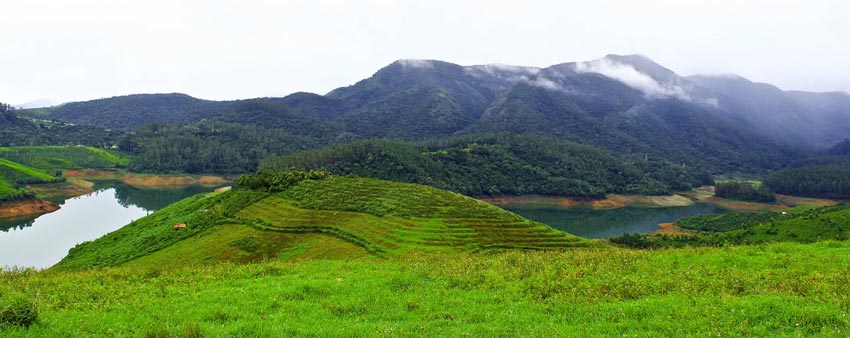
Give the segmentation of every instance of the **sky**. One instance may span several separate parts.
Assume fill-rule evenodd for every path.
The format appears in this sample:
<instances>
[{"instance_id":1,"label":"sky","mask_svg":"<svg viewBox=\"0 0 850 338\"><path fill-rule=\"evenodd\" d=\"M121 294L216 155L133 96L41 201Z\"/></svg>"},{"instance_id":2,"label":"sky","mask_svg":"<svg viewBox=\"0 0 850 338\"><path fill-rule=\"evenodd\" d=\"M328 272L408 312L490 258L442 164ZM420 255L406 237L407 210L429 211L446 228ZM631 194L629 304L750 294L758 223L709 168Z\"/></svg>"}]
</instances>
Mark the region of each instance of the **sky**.
<instances>
[{"instance_id":1,"label":"sky","mask_svg":"<svg viewBox=\"0 0 850 338\"><path fill-rule=\"evenodd\" d=\"M398 59L435 59L466 65L495 63L542 67L565 62L599 59L607 54L642 54L682 75L702 73L734 73L758 82L768 82L787 90L850 91L850 2L841 0L774 1L690 1L686 0L596 1L559 1L365 0L359 1L311 0L273 1L251 0L220 1L138 0L0 0L0 102L19 104L43 98L59 102L86 100L137 93L184 93L200 98L220 100L285 95L300 91L324 94L335 88L350 85Z\"/></svg>"}]
</instances>

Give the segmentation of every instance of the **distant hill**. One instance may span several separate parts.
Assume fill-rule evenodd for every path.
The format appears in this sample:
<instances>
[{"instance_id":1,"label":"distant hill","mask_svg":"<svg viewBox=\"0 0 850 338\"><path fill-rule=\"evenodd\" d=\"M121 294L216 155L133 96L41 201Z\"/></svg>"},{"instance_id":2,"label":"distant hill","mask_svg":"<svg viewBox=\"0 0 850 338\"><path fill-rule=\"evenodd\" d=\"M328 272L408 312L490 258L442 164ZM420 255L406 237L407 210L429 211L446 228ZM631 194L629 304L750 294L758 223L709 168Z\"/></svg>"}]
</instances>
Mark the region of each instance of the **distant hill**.
<instances>
[{"instance_id":1,"label":"distant hill","mask_svg":"<svg viewBox=\"0 0 850 338\"><path fill-rule=\"evenodd\" d=\"M283 260L327 257L398 256L418 251L463 252L495 251L509 248L528 249L556 249L579 246L589 246L590 242L531 221L497 207L460 195L424 186L359 178L329 177L288 181L288 185L271 193L261 189L197 195L169 206L92 242L77 245L55 268L69 270L122 265L152 266L197 264L222 261L247 262L279 258ZM186 230L174 231L173 224L186 224Z\"/></svg>"},{"instance_id":2,"label":"distant hill","mask_svg":"<svg viewBox=\"0 0 850 338\"><path fill-rule=\"evenodd\" d=\"M68 122L118 130L131 130L145 123L158 122L163 122L175 124L184 124L211 117L232 109L233 102L220 102L197 99L184 94L138 94L80 102L73 102L64 104L51 110L48 117Z\"/></svg>"},{"instance_id":3,"label":"distant hill","mask_svg":"<svg viewBox=\"0 0 850 338\"><path fill-rule=\"evenodd\" d=\"M373 75L350 86L336 89L325 95L298 93L282 98L264 98L236 101L206 101L179 94L134 95L66 104L49 110L48 117L68 122L129 131L146 123L157 122L184 125L207 119L277 129L298 137L314 139L313 148L365 138L385 138L415 141L478 133L535 133L598 146L621 155L660 157L683 165L727 173L742 172L760 172L781 167L804 150L829 147L850 135L850 96L843 93L786 92L769 85L755 83L736 76L681 76L641 55L610 55L594 61L565 63L543 68L497 65L462 66L435 60L399 60L379 70Z\"/></svg>"},{"instance_id":4,"label":"distant hill","mask_svg":"<svg viewBox=\"0 0 850 338\"><path fill-rule=\"evenodd\" d=\"M688 80L698 85L704 94L715 97L718 108L731 120L744 122L759 133L778 141L793 145L821 148L829 147L847 137L850 129L850 95L841 92L827 93L816 93L796 91L783 91L773 85L762 83L755 83L736 75L714 76L687 76Z\"/></svg>"},{"instance_id":5,"label":"distant hill","mask_svg":"<svg viewBox=\"0 0 850 338\"><path fill-rule=\"evenodd\" d=\"M63 103L55 100L42 98L24 103L16 104L12 105L19 109L26 109L41 108L57 106Z\"/></svg>"},{"instance_id":6,"label":"distant hill","mask_svg":"<svg viewBox=\"0 0 850 338\"><path fill-rule=\"evenodd\" d=\"M115 144L120 133L106 130L97 127L78 125L72 125L62 122L47 120L42 117L36 117L21 113L26 111L18 111L0 112L0 147L47 145L85 145L103 147L108 147ZM40 114L32 114L36 116Z\"/></svg>"}]
</instances>

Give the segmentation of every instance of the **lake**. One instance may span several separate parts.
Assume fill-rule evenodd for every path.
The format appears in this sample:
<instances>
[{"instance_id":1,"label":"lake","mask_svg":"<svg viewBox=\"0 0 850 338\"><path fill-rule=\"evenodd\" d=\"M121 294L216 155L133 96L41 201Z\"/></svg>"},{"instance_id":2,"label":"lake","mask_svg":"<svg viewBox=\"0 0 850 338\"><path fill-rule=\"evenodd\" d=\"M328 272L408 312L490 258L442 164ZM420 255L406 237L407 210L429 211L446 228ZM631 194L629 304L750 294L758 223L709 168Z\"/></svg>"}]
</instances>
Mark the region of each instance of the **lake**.
<instances>
[{"instance_id":1,"label":"lake","mask_svg":"<svg viewBox=\"0 0 850 338\"><path fill-rule=\"evenodd\" d=\"M199 193L212 191L214 188L195 186L177 189L138 189L119 182L103 182L96 185L94 193L65 200L52 201L63 206L60 210L36 217L13 219L0 219L0 268L24 267L47 268L59 262L67 253L69 249L82 242L96 239L150 213L189 196Z\"/></svg>"},{"instance_id":2,"label":"lake","mask_svg":"<svg viewBox=\"0 0 850 338\"><path fill-rule=\"evenodd\" d=\"M544 223L563 231L579 236L589 238L603 238L617 236L626 233L649 233L660 229L658 224L677 221L682 218L693 216L726 212L724 209L709 204L697 203L690 206L674 207L629 207L607 210L597 210L589 208L573 208L546 206L512 205L503 205L502 207L532 220Z\"/></svg>"}]
</instances>

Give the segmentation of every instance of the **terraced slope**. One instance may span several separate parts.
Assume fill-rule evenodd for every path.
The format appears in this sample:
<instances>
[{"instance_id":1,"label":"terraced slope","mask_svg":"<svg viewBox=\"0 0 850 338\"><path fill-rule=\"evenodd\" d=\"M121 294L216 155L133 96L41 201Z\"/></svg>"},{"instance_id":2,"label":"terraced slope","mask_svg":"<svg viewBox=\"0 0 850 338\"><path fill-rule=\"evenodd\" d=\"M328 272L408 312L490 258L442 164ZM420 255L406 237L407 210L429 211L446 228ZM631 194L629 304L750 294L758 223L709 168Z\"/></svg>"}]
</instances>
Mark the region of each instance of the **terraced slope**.
<instances>
[{"instance_id":1,"label":"terraced slope","mask_svg":"<svg viewBox=\"0 0 850 338\"><path fill-rule=\"evenodd\" d=\"M419 185L349 177L332 177L322 180L303 180L282 191L274 193L246 190L199 195L174 204L93 242L80 244L56 268L69 270L121 265L186 265L221 261L246 262L273 259L343 258L368 256L379 257L401 256L418 250L448 252L486 252L504 249L546 250L591 245L589 241L564 233L488 204L457 194ZM187 231L173 231L173 224L187 223Z\"/></svg>"}]
</instances>

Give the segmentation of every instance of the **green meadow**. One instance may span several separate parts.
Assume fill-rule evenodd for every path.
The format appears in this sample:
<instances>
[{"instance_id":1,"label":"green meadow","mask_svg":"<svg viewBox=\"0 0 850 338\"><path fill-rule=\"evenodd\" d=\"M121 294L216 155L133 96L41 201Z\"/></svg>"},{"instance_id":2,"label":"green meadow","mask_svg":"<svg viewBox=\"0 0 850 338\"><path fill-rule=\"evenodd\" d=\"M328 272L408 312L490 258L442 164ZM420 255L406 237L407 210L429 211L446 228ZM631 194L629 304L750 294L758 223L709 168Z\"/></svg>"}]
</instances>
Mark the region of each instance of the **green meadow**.
<instances>
[{"instance_id":1,"label":"green meadow","mask_svg":"<svg viewBox=\"0 0 850 338\"><path fill-rule=\"evenodd\" d=\"M72 337L91 336L164 337L331 337L473 336L477 337L744 336L796 337L801 336L845 337L850 329L850 243L830 241L813 244L780 243L737 247L669 249L649 251L612 248L582 248L548 252L509 251L498 253L416 253L394 258L324 259L286 262L272 261L241 265L231 263L163 268L157 266L108 268L74 272L6 272L0 275L0 291L5 299L24 298L37 307L37 319L30 327L3 325L3 337Z\"/></svg>"}]
</instances>

